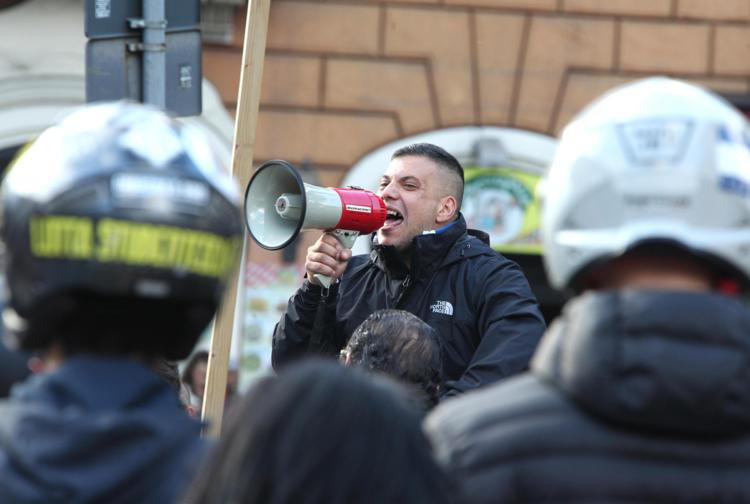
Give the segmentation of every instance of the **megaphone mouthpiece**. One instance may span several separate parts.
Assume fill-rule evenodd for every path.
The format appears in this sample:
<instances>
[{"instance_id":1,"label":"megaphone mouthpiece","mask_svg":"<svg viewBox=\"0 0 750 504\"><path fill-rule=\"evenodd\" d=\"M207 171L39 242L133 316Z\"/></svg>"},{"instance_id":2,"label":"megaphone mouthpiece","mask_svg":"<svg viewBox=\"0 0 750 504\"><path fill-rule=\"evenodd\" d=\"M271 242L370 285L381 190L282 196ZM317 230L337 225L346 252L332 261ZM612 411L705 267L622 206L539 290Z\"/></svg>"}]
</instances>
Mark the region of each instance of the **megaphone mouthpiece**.
<instances>
[{"instance_id":1,"label":"megaphone mouthpiece","mask_svg":"<svg viewBox=\"0 0 750 504\"><path fill-rule=\"evenodd\" d=\"M342 199L342 213L341 218L334 228L339 229L356 231L362 234L369 234L381 228L385 222L387 215L387 209L384 201L380 197L369 191L363 189L353 188L348 188L344 189L334 189Z\"/></svg>"}]
</instances>

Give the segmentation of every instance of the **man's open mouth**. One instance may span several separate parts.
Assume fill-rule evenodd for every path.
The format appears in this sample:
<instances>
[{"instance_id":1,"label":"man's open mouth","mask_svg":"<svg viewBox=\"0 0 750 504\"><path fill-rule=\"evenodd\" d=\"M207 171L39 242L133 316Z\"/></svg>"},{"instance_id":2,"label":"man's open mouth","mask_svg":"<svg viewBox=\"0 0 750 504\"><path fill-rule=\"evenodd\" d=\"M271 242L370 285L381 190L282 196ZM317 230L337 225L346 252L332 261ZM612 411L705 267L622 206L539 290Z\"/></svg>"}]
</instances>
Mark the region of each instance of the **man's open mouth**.
<instances>
[{"instance_id":1,"label":"man's open mouth","mask_svg":"<svg viewBox=\"0 0 750 504\"><path fill-rule=\"evenodd\" d=\"M403 217L400 212L394 209L387 209L386 221L384 227L391 227L396 226L403 221Z\"/></svg>"}]
</instances>

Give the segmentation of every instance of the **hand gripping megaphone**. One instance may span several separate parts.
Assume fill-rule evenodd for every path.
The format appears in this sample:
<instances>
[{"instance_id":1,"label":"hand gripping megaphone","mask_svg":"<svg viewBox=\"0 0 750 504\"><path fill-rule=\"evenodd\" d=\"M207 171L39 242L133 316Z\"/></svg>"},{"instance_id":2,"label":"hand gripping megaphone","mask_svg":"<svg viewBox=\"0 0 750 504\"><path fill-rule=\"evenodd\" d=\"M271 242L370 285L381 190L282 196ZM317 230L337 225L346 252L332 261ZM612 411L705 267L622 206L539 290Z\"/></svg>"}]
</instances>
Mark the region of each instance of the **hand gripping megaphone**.
<instances>
[{"instance_id":1,"label":"hand gripping megaphone","mask_svg":"<svg viewBox=\"0 0 750 504\"><path fill-rule=\"evenodd\" d=\"M246 226L253 239L262 247L269 250L281 249L290 244L301 230L317 229L331 232L345 248L351 248L359 235L374 232L385 223L387 211L385 202L372 192L358 188L326 188L304 183L298 171L290 163L280 160L273 160L260 165L251 178L246 190L244 205ZM331 277L316 274L314 279L326 288L330 286Z\"/></svg>"}]
</instances>

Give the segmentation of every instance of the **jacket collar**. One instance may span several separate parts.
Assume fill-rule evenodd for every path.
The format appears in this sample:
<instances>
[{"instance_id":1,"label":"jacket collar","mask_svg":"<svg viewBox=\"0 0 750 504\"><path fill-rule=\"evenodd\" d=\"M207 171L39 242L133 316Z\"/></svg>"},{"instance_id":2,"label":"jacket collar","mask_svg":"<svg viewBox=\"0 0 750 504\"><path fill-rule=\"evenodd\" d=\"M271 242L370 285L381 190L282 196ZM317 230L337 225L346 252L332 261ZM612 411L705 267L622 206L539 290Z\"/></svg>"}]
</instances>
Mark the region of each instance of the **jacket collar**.
<instances>
[{"instance_id":1,"label":"jacket collar","mask_svg":"<svg viewBox=\"0 0 750 504\"><path fill-rule=\"evenodd\" d=\"M417 236L412 241L412 259L411 272L403 260L400 253L392 246L379 245L375 234L373 238L373 250L370 257L380 268L389 271L395 278L402 278L411 273L412 277L417 278L425 276L436 269L445 262L446 257L457 241L467 233L466 221L460 212L458 217L450 224L438 230Z\"/></svg>"}]
</instances>

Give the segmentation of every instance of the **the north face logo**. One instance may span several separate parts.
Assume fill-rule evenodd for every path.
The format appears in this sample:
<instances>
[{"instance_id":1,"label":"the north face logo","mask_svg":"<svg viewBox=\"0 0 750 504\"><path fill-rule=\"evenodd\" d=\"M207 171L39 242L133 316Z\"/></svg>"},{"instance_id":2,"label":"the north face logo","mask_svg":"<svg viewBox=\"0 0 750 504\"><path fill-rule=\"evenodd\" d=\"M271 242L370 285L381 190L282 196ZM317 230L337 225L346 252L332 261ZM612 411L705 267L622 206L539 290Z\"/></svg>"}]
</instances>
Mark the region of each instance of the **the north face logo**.
<instances>
[{"instance_id":1,"label":"the north face logo","mask_svg":"<svg viewBox=\"0 0 750 504\"><path fill-rule=\"evenodd\" d=\"M451 303L447 301L436 301L435 304L431 305L430 310L434 313L438 313L450 316L454 315L453 314L453 307Z\"/></svg>"}]
</instances>

